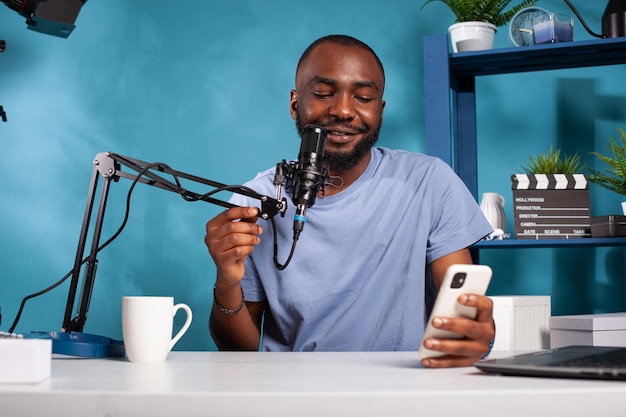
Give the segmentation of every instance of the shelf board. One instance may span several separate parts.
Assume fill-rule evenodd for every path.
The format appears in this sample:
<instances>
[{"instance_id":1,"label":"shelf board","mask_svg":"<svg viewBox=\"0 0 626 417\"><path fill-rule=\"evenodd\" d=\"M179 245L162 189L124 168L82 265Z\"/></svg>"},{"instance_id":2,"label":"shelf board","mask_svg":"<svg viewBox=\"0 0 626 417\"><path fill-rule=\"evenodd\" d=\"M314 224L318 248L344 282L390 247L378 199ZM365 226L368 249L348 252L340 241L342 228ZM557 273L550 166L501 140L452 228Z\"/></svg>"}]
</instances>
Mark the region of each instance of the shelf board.
<instances>
[{"instance_id":1,"label":"shelf board","mask_svg":"<svg viewBox=\"0 0 626 417\"><path fill-rule=\"evenodd\" d=\"M527 46L523 47L497 48L484 51L467 52L450 54L449 61L451 71L459 76L470 77L474 76L573 68L595 66L614 65L626 63L626 38L603 39Z\"/></svg>"},{"instance_id":2,"label":"shelf board","mask_svg":"<svg viewBox=\"0 0 626 417\"><path fill-rule=\"evenodd\" d=\"M626 246L626 237L614 237L610 238L586 238L564 239L544 239L538 240L512 239L485 241L481 241L472 246L472 248L481 249L496 249L529 248L570 247Z\"/></svg>"}]
</instances>

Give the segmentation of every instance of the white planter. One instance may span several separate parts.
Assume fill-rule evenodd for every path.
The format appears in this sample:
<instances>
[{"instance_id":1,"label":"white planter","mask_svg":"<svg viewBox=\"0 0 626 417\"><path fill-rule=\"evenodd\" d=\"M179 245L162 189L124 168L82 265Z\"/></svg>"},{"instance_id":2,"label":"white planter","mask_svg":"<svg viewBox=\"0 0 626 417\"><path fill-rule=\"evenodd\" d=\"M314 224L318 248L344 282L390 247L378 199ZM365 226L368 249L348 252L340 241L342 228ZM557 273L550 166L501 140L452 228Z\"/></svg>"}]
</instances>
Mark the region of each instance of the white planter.
<instances>
[{"instance_id":1,"label":"white planter","mask_svg":"<svg viewBox=\"0 0 626 417\"><path fill-rule=\"evenodd\" d=\"M461 52L491 49L493 46L496 30L496 26L490 23L484 22L461 22L453 24L449 27L448 31L454 52Z\"/></svg>"}]
</instances>

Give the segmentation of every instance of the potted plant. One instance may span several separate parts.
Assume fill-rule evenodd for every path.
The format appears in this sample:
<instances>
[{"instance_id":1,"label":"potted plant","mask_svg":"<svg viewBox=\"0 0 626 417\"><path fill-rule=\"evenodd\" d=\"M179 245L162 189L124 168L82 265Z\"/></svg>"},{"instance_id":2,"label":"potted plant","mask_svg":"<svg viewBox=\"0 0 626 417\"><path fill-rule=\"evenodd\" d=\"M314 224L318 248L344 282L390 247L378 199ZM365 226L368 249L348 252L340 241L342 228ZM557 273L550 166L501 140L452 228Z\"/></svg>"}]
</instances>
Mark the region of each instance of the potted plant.
<instances>
[{"instance_id":1,"label":"potted plant","mask_svg":"<svg viewBox=\"0 0 626 417\"><path fill-rule=\"evenodd\" d=\"M574 238L587 237L591 236L590 223L590 207L587 177L581 173L584 169L578 154L570 155L562 153L560 149L554 150L551 146L548 152L534 156L529 156L529 162L521 167L523 174L515 174L511 176L514 205L514 219L516 239L533 239Z\"/></svg>"},{"instance_id":2,"label":"potted plant","mask_svg":"<svg viewBox=\"0 0 626 417\"><path fill-rule=\"evenodd\" d=\"M589 181L601 186L602 187L626 197L626 133L623 129L617 128L621 144L610 137L608 138L609 146L612 156L608 156L597 152L590 152L608 166L602 171L590 168L587 170L590 172ZM622 204L623 214L626 215L626 200Z\"/></svg>"},{"instance_id":3,"label":"potted plant","mask_svg":"<svg viewBox=\"0 0 626 417\"><path fill-rule=\"evenodd\" d=\"M558 174L573 175L582 173L582 168L580 158L578 154L570 155L562 154L560 149L554 150L552 146L546 154L540 154L536 156L529 155L529 162L521 166L522 171L528 174L542 174L551 175Z\"/></svg>"},{"instance_id":4,"label":"potted plant","mask_svg":"<svg viewBox=\"0 0 626 417\"><path fill-rule=\"evenodd\" d=\"M504 10L513 0L427 0L422 6L422 8L428 4L437 1L445 3L456 16L455 22L448 30L454 52L459 52L488 49L492 48L497 27L505 26L509 21L519 10L536 4L538 0L524 0L505 12Z\"/></svg>"}]
</instances>

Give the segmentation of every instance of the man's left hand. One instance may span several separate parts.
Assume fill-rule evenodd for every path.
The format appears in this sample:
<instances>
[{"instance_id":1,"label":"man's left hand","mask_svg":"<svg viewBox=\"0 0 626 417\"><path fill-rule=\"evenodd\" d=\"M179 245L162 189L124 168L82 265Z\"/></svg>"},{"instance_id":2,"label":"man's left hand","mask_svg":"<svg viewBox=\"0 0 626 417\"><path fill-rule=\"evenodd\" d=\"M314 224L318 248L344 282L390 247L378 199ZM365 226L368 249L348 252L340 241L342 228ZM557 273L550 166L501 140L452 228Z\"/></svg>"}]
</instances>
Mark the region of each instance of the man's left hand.
<instances>
[{"instance_id":1,"label":"man's left hand","mask_svg":"<svg viewBox=\"0 0 626 417\"><path fill-rule=\"evenodd\" d=\"M461 339L449 339L429 338L424 341L425 347L432 350L443 352L445 356L423 359L422 364L427 367L437 368L470 366L475 362L481 359L489 350L491 344L495 337L495 324L493 318L493 302L489 297L472 294L465 294L458 297L458 302L464 305L477 308L477 315L474 320L465 318L434 317L431 322L436 328L451 331L463 335Z\"/></svg>"}]
</instances>

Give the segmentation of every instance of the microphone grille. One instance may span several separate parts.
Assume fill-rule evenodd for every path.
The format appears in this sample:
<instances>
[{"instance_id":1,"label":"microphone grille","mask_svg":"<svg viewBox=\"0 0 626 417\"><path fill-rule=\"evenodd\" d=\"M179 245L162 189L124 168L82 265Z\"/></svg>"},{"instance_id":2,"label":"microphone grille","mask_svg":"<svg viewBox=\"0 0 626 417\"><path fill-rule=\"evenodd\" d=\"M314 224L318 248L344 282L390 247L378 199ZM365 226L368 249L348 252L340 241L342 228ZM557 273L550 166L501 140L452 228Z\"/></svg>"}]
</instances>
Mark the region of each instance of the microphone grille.
<instances>
[{"instance_id":1,"label":"microphone grille","mask_svg":"<svg viewBox=\"0 0 626 417\"><path fill-rule=\"evenodd\" d=\"M308 125L303 128L302 134L302 140L300 152L303 153L314 153L323 156L325 149L326 135L326 131L322 128L318 126L312 125Z\"/></svg>"}]
</instances>

